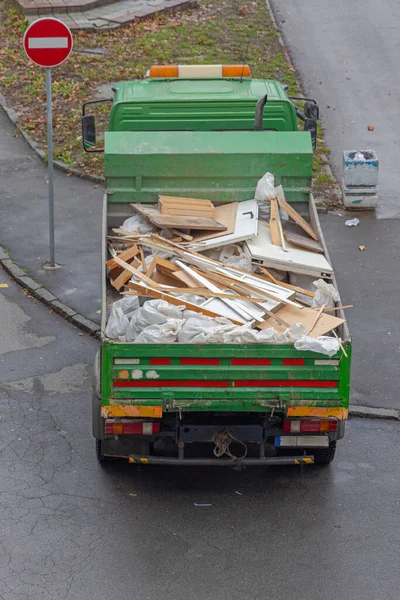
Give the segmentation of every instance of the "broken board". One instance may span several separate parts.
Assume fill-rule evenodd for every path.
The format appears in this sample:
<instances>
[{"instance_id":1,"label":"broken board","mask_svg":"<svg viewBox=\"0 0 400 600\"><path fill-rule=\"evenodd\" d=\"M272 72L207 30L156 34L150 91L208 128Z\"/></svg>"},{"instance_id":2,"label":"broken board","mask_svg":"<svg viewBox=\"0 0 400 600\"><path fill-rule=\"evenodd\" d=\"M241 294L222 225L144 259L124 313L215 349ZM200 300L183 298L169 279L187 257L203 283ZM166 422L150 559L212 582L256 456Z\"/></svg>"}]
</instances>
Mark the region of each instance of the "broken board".
<instances>
[{"instance_id":1,"label":"broken board","mask_svg":"<svg viewBox=\"0 0 400 600\"><path fill-rule=\"evenodd\" d=\"M280 207L301 227L310 237L316 241L318 241L318 238L311 226L290 204L288 204L285 198L282 186L278 186L276 189L277 193L277 199Z\"/></svg>"},{"instance_id":2,"label":"broken board","mask_svg":"<svg viewBox=\"0 0 400 600\"><path fill-rule=\"evenodd\" d=\"M314 252L322 254L324 253L324 249L320 243L302 234L301 229L297 226L291 223L285 223L283 229L283 233L286 240L291 244L298 247Z\"/></svg>"},{"instance_id":3,"label":"broken board","mask_svg":"<svg viewBox=\"0 0 400 600\"><path fill-rule=\"evenodd\" d=\"M283 319L291 325L297 323L302 323L308 332L314 322L319 311L305 307L300 309L290 306L286 306L277 312L277 316ZM323 313L319 318L309 335L309 337L315 338L324 335L344 323L343 319ZM275 328L279 333L284 331L286 329L278 325L272 318L268 318L261 324L256 325L261 329L271 327Z\"/></svg>"},{"instance_id":4,"label":"broken board","mask_svg":"<svg viewBox=\"0 0 400 600\"><path fill-rule=\"evenodd\" d=\"M189 216L201 216L211 218L215 218L216 209L210 200L205 200L190 198L185 198L169 196L164 196L160 195L159 200L158 207L161 214L166 215Z\"/></svg>"},{"instance_id":5,"label":"broken board","mask_svg":"<svg viewBox=\"0 0 400 600\"><path fill-rule=\"evenodd\" d=\"M238 203L235 224L234 232L230 234L226 234L221 235L216 238L207 239L200 243L194 240L190 244L190 248L201 251L227 245L238 243L249 239L257 235L258 212L258 205L256 200L249 200Z\"/></svg>"},{"instance_id":6,"label":"broken board","mask_svg":"<svg viewBox=\"0 0 400 600\"><path fill-rule=\"evenodd\" d=\"M185 216L165 215L161 214L155 205L151 206L140 204L131 204L132 207L140 214L146 218L159 228L161 229L165 228L209 230L218 231L226 231L226 226L211 218L195 216Z\"/></svg>"},{"instance_id":7,"label":"broken board","mask_svg":"<svg viewBox=\"0 0 400 600\"><path fill-rule=\"evenodd\" d=\"M225 226L227 230L220 232L210 231L206 232L194 233L190 246L197 243L227 235L234 233L238 206L237 202L227 204L216 207L215 220Z\"/></svg>"},{"instance_id":8,"label":"broken board","mask_svg":"<svg viewBox=\"0 0 400 600\"><path fill-rule=\"evenodd\" d=\"M312 252L287 244L287 252L284 252L282 248L273 245L271 241L271 237L269 229L261 222L259 224L257 236L250 240L245 241L251 256L252 262L256 264L260 264L283 271L288 271L317 277L328 278L332 278L333 270L331 266L323 255Z\"/></svg>"}]
</instances>

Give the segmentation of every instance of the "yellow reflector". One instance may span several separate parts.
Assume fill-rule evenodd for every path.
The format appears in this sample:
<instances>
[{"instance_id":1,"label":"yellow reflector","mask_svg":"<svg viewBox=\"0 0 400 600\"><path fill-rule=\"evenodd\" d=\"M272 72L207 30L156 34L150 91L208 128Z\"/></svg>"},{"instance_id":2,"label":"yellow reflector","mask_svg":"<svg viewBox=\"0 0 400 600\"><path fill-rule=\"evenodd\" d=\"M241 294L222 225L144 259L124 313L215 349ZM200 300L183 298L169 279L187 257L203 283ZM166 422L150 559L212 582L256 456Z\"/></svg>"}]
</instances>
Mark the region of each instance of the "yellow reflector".
<instances>
[{"instance_id":1,"label":"yellow reflector","mask_svg":"<svg viewBox=\"0 0 400 600\"><path fill-rule=\"evenodd\" d=\"M324 419L320 421L320 432L326 432L330 430L330 424L328 419Z\"/></svg>"},{"instance_id":2,"label":"yellow reflector","mask_svg":"<svg viewBox=\"0 0 400 600\"><path fill-rule=\"evenodd\" d=\"M113 423L112 430L113 428L113 434L117 435L121 435L123 432L123 423Z\"/></svg>"},{"instance_id":3,"label":"yellow reflector","mask_svg":"<svg viewBox=\"0 0 400 600\"><path fill-rule=\"evenodd\" d=\"M139 417L162 418L162 406L119 405L108 405L102 406L101 413L102 418L120 417Z\"/></svg>"},{"instance_id":4,"label":"yellow reflector","mask_svg":"<svg viewBox=\"0 0 400 600\"><path fill-rule=\"evenodd\" d=\"M194 79L209 79L232 78L247 78L251 77L251 68L247 65L154 65L150 68L149 75L150 78L171 78Z\"/></svg>"},{"instance_id":5,"label":"yellow reflector","mask_svg":"<svg viewBox=\"0 0 400 600\"><path fill-rule=\"evenodd\" d=\"M346 420L348 417L348 409L344 408L335 407L325 408L321 407L301 406L289 406L287 410L287 417L306 417L325 418L334 417L340 420Z\"/></svg>"}]
</instances>

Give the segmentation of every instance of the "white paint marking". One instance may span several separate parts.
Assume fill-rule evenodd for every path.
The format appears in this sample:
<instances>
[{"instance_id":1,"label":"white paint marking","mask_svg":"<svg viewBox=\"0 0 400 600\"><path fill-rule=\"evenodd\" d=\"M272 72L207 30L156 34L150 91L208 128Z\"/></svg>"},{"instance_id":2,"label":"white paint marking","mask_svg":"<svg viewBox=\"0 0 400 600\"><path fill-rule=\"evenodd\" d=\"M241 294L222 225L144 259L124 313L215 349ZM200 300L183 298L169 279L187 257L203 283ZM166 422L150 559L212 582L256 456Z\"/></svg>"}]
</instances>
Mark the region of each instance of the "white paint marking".
<instances>
[{"instance_id":1,"label":"white paint marking","mask_svg":"<svg viewBox=\"0 0 400 600\"><path fill-rule=\"evenodd\" d=\"M28 39L28 48L33 49L61 49L68 48L68 37L43 37L45 38L37 37L33 37Z\"/></svg>"}]
</instances>

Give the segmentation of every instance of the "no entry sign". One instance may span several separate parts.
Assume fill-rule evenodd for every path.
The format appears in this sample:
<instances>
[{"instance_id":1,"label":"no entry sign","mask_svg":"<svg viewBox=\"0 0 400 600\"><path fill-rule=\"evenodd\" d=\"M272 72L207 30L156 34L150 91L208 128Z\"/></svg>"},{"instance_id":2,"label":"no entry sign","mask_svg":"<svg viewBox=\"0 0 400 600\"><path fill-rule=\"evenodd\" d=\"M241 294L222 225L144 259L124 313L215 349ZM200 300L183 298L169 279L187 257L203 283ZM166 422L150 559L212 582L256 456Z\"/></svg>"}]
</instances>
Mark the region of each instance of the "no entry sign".
<instances>
[{"instance_id":1,"label":"no entry sign","mask_svg":"<svg viewBox=\"0 0 400 600\"><path fill-rule=\"evenodd\" d=\"M25 32L23 41L25 52L32 61L38 65L44 67L54 67L64 62L71 52L73 44L71 30L61 21L54 18L43 18L35 21L29 26Z\"/></svg>"},{"instance_id":2,"label":"no entry sign","mask_svg":"<svg viewBox=\"0 0 400 600\"><path fill-rule=\"evenodd\" d=\"M73 44L71 30L61 21L54 18L42 18L33 22L27 29L24 35L23 43L26 54L35 64L46 68L46 108L47 118L48 178L49 213L49 234L50 260L43 268L58 268L55 257L54 199L53 146L52 105L52 82L51 69L65 61L71 52Z\"/></svg>"}]
</instances>

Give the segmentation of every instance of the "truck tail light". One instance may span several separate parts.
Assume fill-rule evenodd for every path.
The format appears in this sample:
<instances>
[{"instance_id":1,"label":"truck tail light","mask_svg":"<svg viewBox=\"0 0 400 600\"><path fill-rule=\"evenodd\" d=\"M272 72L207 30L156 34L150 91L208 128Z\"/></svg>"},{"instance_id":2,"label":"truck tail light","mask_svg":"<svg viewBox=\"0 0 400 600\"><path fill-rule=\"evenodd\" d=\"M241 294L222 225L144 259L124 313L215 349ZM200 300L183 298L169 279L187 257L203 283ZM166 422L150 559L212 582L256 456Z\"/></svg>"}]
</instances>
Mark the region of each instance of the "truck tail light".
<instances>
[{"instance_id":1,"label":"truck tail light","mask_svg":"<svg viewBox=\"0 0 400 600\"><path fill-rule=\"evenodd\" d=\"M284 433L318 433L333 432L337 431L337 425L338 423L336 418L320 419L306 418L308 419L297 419L285 420L283 426Z\"/></svg>"},{"instance_id":2,"label":"truck tail light","mask_svg":"<svg viewBox=\"0 0 400 600\"><path fill-rule=\"evenodd\" d=\"M113 435L152 435L160 433L160 422L145 422L123 421L115 421L108 418L105 423L105 433Z\"/></svg>"}]
</instances>

